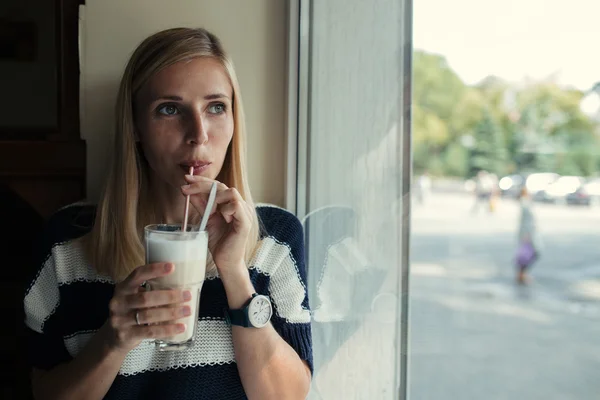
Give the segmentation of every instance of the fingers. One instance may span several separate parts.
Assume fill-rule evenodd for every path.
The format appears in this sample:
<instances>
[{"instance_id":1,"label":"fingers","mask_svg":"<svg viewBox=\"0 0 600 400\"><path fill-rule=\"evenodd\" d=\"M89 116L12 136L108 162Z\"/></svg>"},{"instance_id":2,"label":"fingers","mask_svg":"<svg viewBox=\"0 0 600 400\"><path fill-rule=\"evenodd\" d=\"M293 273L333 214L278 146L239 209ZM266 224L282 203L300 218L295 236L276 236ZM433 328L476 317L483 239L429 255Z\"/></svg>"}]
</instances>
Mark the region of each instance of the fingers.
<instances>
[{"instance_id":1,"label":"fingers","mask_svg":"<svg viewBox=\"0 0 600 400\"><path fill-rule=\"evenodd\" d=\"M156 263L154 264L150 264L138 267L122 282L116 287L119 292L132 294L137 293L139 288L145 281L170 274L174 269L174 265L170 263Z\"/></svg>"},{"instance_id":2,"label":"fingers","mask_svg":"<svg viewBox=\"0 0 600 400\"><path fill-rule=\"evenodd\" d=\"M139 344L142 339L149 338L166 338L185 331L185 324L174 322L191 315L191 306L182 303L192 300L192 293L188 290L180 289L147 291L140 288L142 282L170 274L174 269L174 265L170 263L157 263L138 267L123 281L117 285L114 295L109 304L109 318L107 322L111 337L115 339L115 345L120 348L130 349Z\"/></svg>"},{"instance_id":3,"label":"fingers","mask_svg":"<svg viewBox=\"0 0 600 400\"><path fill-rule=\"evenodd\" d=\"M218 209L227 223L230 223L235 220L245 226L251 219L250 208L236 188L228 188L227 190L218 192L215 201Z\"/></svg>"},{"instance_id":4,"label":"fingers","mask_svg":"<svg viewBox=\"0 0 600 400\"><path fill-rule=\"evenodd\" d=\"M236 188L230 188L222 183L218 182L215 200L216 207L210 213L214 213L217 208L219 209L228 223L232 221L234 215L240 220L250 216L250 210L242 196ZM191 183L182 187L182 193L185 195L191 195L190 200L199 213L204 213L209 192L214 181L200 176L196 176L186 175L186 179ZM192 196L194 195L203 195L201 196Z\"/></svg>"},{"instance_id":5,"label":"fingers","mask_svg":"<svg viewBox=\"0 0 600 400\"><path fill-rule=\"evenodd\" d=\"M219 206L219 210L227 223L231 223L234 219L242 223L248 221L248 211L245 206L245 202L236 200L223 204Z\"/></svg>"},{"instance_id":6,"label":"fingers","mask_svg":"<svg viewBox=\"0 0 600 400\"><path fill-rule=\"evenodd\" d=\"M245 200L244 200L239 192L236 188L228 188L222 191L218 191L215 198L215 203L219 205L230 202L237 201L245 204Z\"/></svg>"},{"instance_id":7,"label":"fingers","mask_svg":"<svg viewBox=\"0 0 600 400\"><path fill-rule=\"evenodd\" d=\"M191 315L191 305L180 304L191 299L191 293L187 290L156 290L158 291L141 292L134 294L122 295L115 295L109 304L109 325L115 333L118 343L137 343L144 338L165 338L183 332L186 328L185 324L175 322Z\"/></svg>"},{"instance_id":8,"label":"fingers","mask_svg":"<svg viewBox=\"0 0 600 400\"><path fill-rule=\"evenodd\" d=\"M188 327L183 323L178 323L174 324L158 324L143 326L135 326L130 330L130 334L138 338L143 338L158 339L167 338L183 332L187 329L192 329L192 327Z\"/></svg>"},{"instance_id":9,"label":"fingers","mask_svg":"<svg viewBox=\"0 0 600 400\"><path fill-rule=\"evenodd\" d=\"M210 191L214 182L217 182L217 197L220 191L221 192L227 191L229 189L225 184L202 177L198 176L189 176L185 176L191 183L182 187L182 194L186 196L190 195L190 201L192 205L199 214L204 215ZM211 215L215 213L216 207L210 210Z\"/></svg>"},{"instance_id":10,"label":"fingers","mask_svg":"<svg viewBox=\"0 0 600 400\"><path fill-rule=\"evenodd\" d=\"M144 339L158 339L167 338L183 332L189 328L183 323L174 323L170 324L164 324L142 325L138 326L136 325L132 326L127 329L122 329L117 331L117 340L122 343L125 343L133 341L138 341Z\"/></svg>"},{"instance_id":11,"label":"fingers","mask_svg":"<svg viewBox=\"0 0 600 400\"><path fill-rule=\"evenodd\" d=\"M191 315L191 308L188 304L183 306L151 308L146 309L134 310L126 314L116 317L120 320L116 322L125 326L133 326L138 325L137 322L141 325L163 323L176 320L187 317ZM136 318L136 312L137 314L137 321Z\"/></svg>"},{"instance_id":12,"label":"fingers","mask_svg":"<svg viewBox=\"0 0 600 400\"><path fill-rule=\"evenodd\" d=\"M130 307L135 309L161 306L185 302L191 300L191 292L187 290L172 289L174 290L155 290L128 296L129 303Z\"/></svg>"},{"instance_id":13,"label":"fingers","mask_svg":"<svg viewBox=\"0 0 600 400\"><path fill-rule=\"evenodd\" d=\"M214 182L218 183L217 184L217 191L223 191L229 188L223 183L200 176L185 175L186 180L189 184L182 186L182 191L184 195L191 195L195 194L204 193L208 195Z\"/></svg>"},{"instance_id":14,"label":"fingers","mask_svg":"<svg viewBox=\"0 0 600 400\"><path fill-rule=\"evenodd\" d=\"M185 302L191 300L191 294L189 290L165 290L145 291L134 294L113 297L109 304L110 311L115 314L127 314L130 310L170 305Z\"/></svg>"}]
</instances>

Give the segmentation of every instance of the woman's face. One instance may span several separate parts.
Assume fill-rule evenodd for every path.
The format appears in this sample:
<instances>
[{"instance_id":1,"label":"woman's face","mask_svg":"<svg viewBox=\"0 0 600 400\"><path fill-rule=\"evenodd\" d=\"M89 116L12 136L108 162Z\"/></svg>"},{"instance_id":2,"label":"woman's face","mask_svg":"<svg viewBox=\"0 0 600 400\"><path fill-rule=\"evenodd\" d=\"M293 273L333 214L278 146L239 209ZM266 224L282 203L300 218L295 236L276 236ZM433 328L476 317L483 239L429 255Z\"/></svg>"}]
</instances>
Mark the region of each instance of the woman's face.
<instances>
[{"instance_id":1,"label":"woman's face","mask_svg":"<svg viewBox=\"0 0 600 400\"><path fill-rule=\"evenodd\" d=\"M233 91L227 74L219 62L211 58L203 57L174 64L155 74L140 90L134 99L135 121L138 136L145 156L151 168L151 178L156 182L163 182L179 190L179 186L185 183L183 175L189 173L189 167L194 167L194 174L213 179L217 177L223 165L227 150L233 136L234 124L232 105Z\"/></svg>"}]
</instances>

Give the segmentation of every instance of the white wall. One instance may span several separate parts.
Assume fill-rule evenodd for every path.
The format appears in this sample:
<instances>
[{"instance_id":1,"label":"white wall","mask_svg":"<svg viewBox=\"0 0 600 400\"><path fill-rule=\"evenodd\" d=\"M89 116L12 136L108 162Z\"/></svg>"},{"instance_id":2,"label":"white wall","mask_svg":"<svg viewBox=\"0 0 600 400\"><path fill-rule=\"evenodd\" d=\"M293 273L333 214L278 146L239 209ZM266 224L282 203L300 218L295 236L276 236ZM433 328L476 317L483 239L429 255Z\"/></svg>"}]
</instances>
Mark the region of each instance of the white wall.
<instances>
[{"instance_id":1,"label":"white wall","mask_svg":"<svg viewBox=\"0 0 600 400\"><path fill-rule=\"evenodd\" d=\"M250 181L255 200L283 205L284 199L285 146L286 36L286 2L279 0L253 0L249 1L229 0L210 1L204 0L87 0L81 28L82 68L82 137L87 141L88 199L97 200L107 168L110 137L113 133L114 117L113 112L118 82L130 54L143 39L156 31L177 26L204 27L218 35L234 61L240 82L247 117Z\"/></svg>"}]
</instances>

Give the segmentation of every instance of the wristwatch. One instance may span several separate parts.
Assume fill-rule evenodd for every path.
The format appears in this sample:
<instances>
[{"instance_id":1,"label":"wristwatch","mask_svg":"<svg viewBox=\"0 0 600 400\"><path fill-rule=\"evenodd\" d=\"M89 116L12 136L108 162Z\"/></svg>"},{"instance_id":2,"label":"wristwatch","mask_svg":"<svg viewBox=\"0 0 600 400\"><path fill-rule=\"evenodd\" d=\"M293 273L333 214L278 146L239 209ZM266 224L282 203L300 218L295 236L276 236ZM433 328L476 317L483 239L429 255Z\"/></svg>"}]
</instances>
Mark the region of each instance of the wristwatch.
<instances>
[{"instance_id":1,"label":"wristwatch","mask_svg":"<svg viewBox=\"0 0 600 400\"><path fill-rule=\"evenodd\" d=\"M225 309L225 318L228 324L245 327L261 328L267 325L271 318L272 314L272 305L269 297L255 293L241 309Z\"/></svg>"}]
</instances>

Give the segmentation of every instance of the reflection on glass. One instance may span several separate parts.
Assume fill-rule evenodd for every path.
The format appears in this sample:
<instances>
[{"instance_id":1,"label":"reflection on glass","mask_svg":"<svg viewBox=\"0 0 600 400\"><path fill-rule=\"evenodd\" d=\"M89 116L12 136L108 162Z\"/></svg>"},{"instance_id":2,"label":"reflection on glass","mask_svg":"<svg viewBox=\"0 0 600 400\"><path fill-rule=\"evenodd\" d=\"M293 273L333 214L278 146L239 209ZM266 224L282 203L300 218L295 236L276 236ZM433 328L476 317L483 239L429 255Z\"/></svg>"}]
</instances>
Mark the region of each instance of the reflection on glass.
<instances>
[{"instance_id":1,"label":"reflection on glass","mask_svg":"<svg viewBox=\"0 0 600 400\"><path fill-rule=\"evenodd\" d=\"M402 43L400 10L403 2L388 0L370 2L333 0L325 2L311 2L310 112L307 211L304 221L310 298L313 315L313 347L315 370L310 399L397 399L399 342L397 329L399 316L398 275L400 266L399 253L401 221L399 214L401 204L399 142L400 138L402 61L400 54Z\"/></svg>"}]
</instances>

